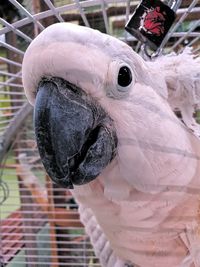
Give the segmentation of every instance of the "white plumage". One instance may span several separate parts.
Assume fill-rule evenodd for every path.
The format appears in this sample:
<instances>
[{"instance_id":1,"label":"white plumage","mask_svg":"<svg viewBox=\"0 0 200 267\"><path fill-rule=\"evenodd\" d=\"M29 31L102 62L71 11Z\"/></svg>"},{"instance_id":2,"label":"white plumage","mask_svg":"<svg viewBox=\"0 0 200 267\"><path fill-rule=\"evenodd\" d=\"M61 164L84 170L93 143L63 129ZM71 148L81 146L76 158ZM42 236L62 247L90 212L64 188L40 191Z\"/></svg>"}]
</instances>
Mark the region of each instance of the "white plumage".
<instances>
[{"instance_id":1,"label":"white plumage","mask_svg":"<svg viewBox=\"0 0 200 267\"><path fill-rule=\"evenodd\" d=\"M184 50L182 54L177 55L171 54L167 56L161 57L155 62L156 64L152 64L152 68L155 65L156 69L160 69L164 74L168 89L168 100L172 108L181 111L182 117L185 124L190 129L199 137L200 133L200 127L195 121L193 117L195 111L199 109L200 107L200 59L195 57L192 53L191 49L189 47Z\"/></svg>"},{"instance_id":2,"label":"white plumage","mask_svg":"<svg viewBox=\"0 0 200 267\"><path fill-rule=\"evenodd\" d=\"M200 62L187 51L180 55L174 55L163 57L152 63L146 62L129 47L115 38L87 28L65 23L60 23L49 27L40 34L32 43L26 51L23 64L23 82L28 99L33 105L39 81L45 76L55 76L60 77L78 86L93 97L107 112L114 121L118 139L117 155L97 179L85 185L75 187L73 194L80 204L80 210L81 216L103 266L122 266L127 262L143 267L199 267L200 251L199 219L200 153L200 143L196 136L192 133L191 128L198 135L199 126L192 121L191 112L199 104ZM116 78L119 68L124 63L132 69L133 81L126 92L118 92ZM174 115L173 108L180 109L186 126Z\"/></svg>"}]
</instances>

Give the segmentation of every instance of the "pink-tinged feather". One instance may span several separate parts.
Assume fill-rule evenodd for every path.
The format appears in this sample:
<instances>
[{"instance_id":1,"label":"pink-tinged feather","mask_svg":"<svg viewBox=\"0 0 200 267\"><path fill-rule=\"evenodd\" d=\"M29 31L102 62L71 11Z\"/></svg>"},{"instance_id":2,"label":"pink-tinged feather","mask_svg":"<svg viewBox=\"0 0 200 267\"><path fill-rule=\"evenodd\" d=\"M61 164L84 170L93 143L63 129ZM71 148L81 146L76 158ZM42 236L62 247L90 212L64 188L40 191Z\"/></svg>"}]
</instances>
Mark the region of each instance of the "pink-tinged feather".
<instances>
[{"instance_id":1,"label":"pink-tinged feather","mask_svg":"<svg viewBox=\"0 0 200 267\"><path fill-rule=\"evenodd\" d=\"M146 62L129 47L117 39L86 28L80 27L65 23L61 23L50 27L35 39L26 52L23 64L23 81L28 99L33 105L38 83L43 76L55 76L60 77L82 88L87 94L92 95L114 121L118 142L116 157L95 180L87 184L75 187L72 193L80 204L80 215L103 267L124 267L126 262L141 267L200 267L200 235L199 231L200 219L199 209L200 169L200 129L192 117L193 111L199 106L200 98L199 88L200 82L200 61L192 56L189 51L185 51L180 55L172 55L163 57L152 63ZM134 81L129 91L126 95L119 94L116 90L116 73L121 62L128 64L132 70ZM174 112L175 107L179 109L183 117L183 123L178 119Z\"/></svg>"}]
</instances>

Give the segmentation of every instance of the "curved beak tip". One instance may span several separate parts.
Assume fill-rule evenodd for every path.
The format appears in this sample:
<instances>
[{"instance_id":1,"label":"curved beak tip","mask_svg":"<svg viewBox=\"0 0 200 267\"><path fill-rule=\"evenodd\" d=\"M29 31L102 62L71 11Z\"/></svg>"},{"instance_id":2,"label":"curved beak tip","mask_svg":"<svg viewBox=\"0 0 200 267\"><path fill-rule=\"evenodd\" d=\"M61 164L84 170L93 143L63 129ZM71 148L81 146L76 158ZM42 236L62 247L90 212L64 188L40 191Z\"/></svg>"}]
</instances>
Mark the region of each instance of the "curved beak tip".
<instances>
[{"instance_id":1,"label":"curved beak tip","mask_svg":"<svg viewBox=\"0 0 200 267\"><path fill-rule=\"evenodd\" d=\"M79 185L87 183L95 179L110 162L115 155L117 140L116 134L112 120L100 106L94 101L82 95L86 94L80 89L60 78L53 78L50 80L46 80L40 83L36 99L34 114L35 128L36 138L40 155L44 166L51 179L56 183L66 188L73 189L73 185Z\"/></svg>"}]
</instances>

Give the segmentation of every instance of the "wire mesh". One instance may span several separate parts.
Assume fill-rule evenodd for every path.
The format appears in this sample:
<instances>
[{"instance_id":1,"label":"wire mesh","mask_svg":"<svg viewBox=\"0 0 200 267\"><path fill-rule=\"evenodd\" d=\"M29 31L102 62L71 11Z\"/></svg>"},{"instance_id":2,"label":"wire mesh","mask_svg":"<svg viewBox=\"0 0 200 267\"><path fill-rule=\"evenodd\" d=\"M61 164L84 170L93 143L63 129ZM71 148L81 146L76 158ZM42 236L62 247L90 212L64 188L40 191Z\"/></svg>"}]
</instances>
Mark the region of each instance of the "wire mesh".
<instances>
[{"instance_id":1,"label":"wire mesh","mask_svg":"<svg viewBox=\"0 0 200 267\"><path fill-rule=\"evenodd\" d=\"M98 261L95 256L89 240L84 231L83 225L81 224L77 210L77 206L69 192L52 184L46 175L41 164L34 138L34 133L32 127L32 113L27 119L24 125L18 133L11 150L7 153L7 159L1 167L2 175L0 179L8 185L8 194L6 199L2 199L0 209L0 233L1 247L0 251L1 259L1 266L23 266L24 263L27 266L99 266Z\"/></svg>"},{"instance_id":2,"label":"wire mesh","mask_svg":"<svg viewBox=\"0 0 200 267\"><path fill-rule=\"evenodd\" d=\"M0 266L55 266L86 266L90 267L100 266L89 240L79 219L76 204L69 192L52 184L46 176L39 157L32 128L31 107L24 108L26 101L24 94L21 77L21 67L24 51L37 34L52 23L66 21L98 29L103 32L113 35L128 43L134 49L139 52L140 44L136 39L124 31L124 26L133 12L139 1L119 0L91 0L83 1L51 0L38 1L40 0L25 1L8 0L10 1L2 1L1 7L0 30L0 142L1 165L0 192ZM200 54L200 2L196 0L190 1L184 0L177 12L177 19L171 30L167 36L164 52L181 51L187 46L192 47L195 53Z\"/></svg>"}]
</instances>

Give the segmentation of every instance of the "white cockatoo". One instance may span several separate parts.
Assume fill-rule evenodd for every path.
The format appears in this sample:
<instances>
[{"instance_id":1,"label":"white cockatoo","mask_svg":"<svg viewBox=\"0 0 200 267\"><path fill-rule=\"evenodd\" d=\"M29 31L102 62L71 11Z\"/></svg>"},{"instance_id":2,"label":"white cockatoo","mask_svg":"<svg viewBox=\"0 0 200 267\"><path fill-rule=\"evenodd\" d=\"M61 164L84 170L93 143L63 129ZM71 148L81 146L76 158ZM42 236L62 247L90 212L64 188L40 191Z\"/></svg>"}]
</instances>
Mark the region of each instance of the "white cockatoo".
<instances>
[{"instance_id":1,"label":"white cockatoo","mask_svg":"<svg viewBox=\"0 0 200 267\"><path fill-rule=\"evenodd\" d=\"M59 23L46 28L29 46L24 57L22 71L23 83L28 100L35 106L34 116L36 137L41 158L48 174L55 182L71 190L79 204L80 215L103 267L137 266L142 267L200 267L200 141L195 135L198 125L188 122L187 112L182 114L184 123L173 113L173 107L179 108L181 113L188 104L191 113L199 102L200 62L187 51L182 54L163 57L154 62L146 62L127 45L115 38L91 29L67 23Z\"/></svg>"}]
</instances>

